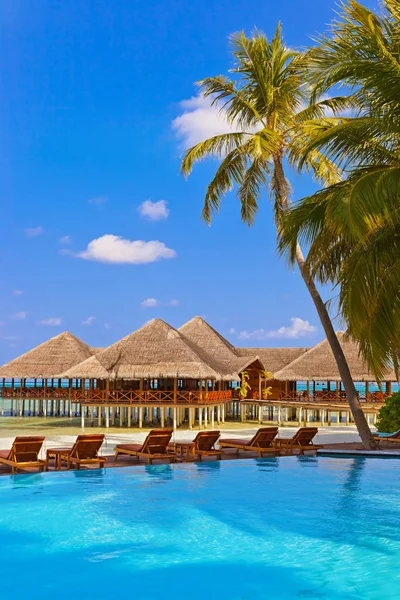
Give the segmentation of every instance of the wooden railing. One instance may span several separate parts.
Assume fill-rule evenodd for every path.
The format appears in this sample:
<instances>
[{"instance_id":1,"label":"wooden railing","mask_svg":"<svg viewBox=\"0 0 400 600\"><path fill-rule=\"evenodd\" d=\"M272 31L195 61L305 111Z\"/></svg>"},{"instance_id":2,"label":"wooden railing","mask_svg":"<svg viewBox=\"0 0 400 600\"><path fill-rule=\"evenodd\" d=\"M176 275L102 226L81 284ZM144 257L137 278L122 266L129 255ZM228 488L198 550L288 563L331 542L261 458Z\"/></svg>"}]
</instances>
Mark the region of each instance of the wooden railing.
<instances>
[{"instance_id":1,"label":"wooden railing","mask_svg":"<svg viewBox=\"0 0 400 600\"><path fill-rule=\"evenodd\" d=\"M216 404L228 402L232 399L232 390L220 391L186 391L148 390L144 391L134 390L117 390L89 389L47 388L2 388L1 392L2 398L33 399L69 399L73 402L87 404L100 404L104 403L111 404L115 403L126 404L162 404L166 405L179 404L194 404L199 405L212 404Z\"/></svg>"},{"instance_id":2,"label":"wooden railing","mask_svg":"<svg viewBox=\"0 0 400 600\"><path fill-rule=\"evenodd\" d=\"M307 393L307 391L295 391L281 392L274 396L274 394L267 398L262 398L261 400L270 403L278 401L281 402L299 402L322 403L344 403L348 401L344 391L334 391L318 391ZM387 393L378 391L368 392L365 394L358 394L359 402L378 403L383 403L385 399L391 395ZM258 392L254 391L252 395L252 400L260 400ZM248 402L250 399L246 399Z\"/></svg>"}]
</instances>

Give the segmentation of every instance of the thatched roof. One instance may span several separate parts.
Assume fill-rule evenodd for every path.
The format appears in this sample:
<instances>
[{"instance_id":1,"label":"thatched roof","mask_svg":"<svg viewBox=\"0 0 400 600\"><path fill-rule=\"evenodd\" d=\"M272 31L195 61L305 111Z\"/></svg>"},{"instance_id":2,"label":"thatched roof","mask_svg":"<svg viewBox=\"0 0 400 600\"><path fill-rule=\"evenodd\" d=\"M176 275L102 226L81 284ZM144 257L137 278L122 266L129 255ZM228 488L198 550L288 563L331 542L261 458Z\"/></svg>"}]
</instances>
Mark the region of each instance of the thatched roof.
<instances>
[{"instance_id":1,"label":"thatched roof","mask_svg":"<svg viewBox=\"0 0 400 600\"><path fill-rule=\"evenodd\" d=\"M264 366L265 370L273 374L282 369L287 365L309 350L309 348L295 348L235 348L236 352L241 356L245 357L252 356L258 356Z\"/></svg>"},{"instance_id":2,"label":"thatched roof","mask_svg":"<svg viewBox=\"0 0 400 600\"><path fill-rule=\"evenodd\" d=\"M341 379L332 351L327 340L325 340L313 347L286 366L279 371L274 373L276 379L280 380L299 381L337 381ZM343 348L354 381L375 381L375 377L369 370L366 364L359 355L359 348L358 344L350 340L341 332L337 332L337 336ZM396 377L394 371L387 373L386 379L390 381L396 381Z\"/></svg>"},{"instance_id":3,"label":"thatched roof","mask_svg":"<svg viewBox=\"0 0 400 600\"><path fill-rule=\"evenodd\" d=\"M198 346L204 350L210 355L217 358L221 362L228 362L237 357L238 355L235 349L229 342L201 317L196 316L179 328L179 332Z\"/></svg>"},{"instance_id":4,"label":"thatched roof","mask_svg":"<svg viewBox=\"0 0 400 600\"><path fill-rule=\"evenodd\" d=\"M71 378L76 377L106 379L124 378L128 379L151 378L169 378L173 377L219 379L238 379L237 373L233 374L228 374L221 364L181 333L160 319L155 319L146 325L76 366L63 373L61 376Z\"/></svg>"},{"instance_id":5,"label":"thatched roof","mask_svg":"<svg viewBox=\"0 0 400 600\"><path fill-rule=\"evenodd\" d=\"M58 377L60 373L68 369L92 356L92 349L84 342L69 332L63 332L7 363L0 368L0 378L51 378Z\"/></svg>"},{"instance_id":6,"label":"thatched roof","mask_svg":"<svg viewBox=\"0 0 400 600\"><path fill-rule=\"evenodd\" d=\"M196 316L179 328L179 332L192 342L205 351L214 359L221 364L220 370L222 369L227 373L239 373L254 364L256 368L263 369L263 365L257 353L250 353L245 356L238 353L234 346L201 317Z\"/></svg>"}]
</instances>

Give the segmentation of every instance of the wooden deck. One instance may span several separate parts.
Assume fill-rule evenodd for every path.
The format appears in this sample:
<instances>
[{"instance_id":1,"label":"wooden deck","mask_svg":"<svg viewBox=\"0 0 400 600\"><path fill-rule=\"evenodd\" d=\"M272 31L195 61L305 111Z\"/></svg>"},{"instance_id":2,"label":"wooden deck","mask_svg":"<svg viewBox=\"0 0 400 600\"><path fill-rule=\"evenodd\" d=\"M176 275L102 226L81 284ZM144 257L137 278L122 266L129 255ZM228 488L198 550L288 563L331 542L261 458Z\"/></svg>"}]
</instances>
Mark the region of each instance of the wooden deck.
<instances>
[{"instance_id":1,"label":"wooden deck","mask_svg":"<svg viewBox=\"0 0 400 600\"><path fill-rule=\"evenodd\" d=\"M113 456L107 456L107 461L104 466L106 469L111 468L118 468L143 466L147 466L146 461L141 459L139 461L134 457L120 455L117 461L114 461ZM363 451L364 449L361 443L357 442L348 442L344 443L338 443L324 444L324 451L334 450L332 451L342 450L352 452ZM226 450L222 457L221 461L240 460L245 460L257 458L257 453L248 452L244 454L237 455L235 451ZM400 444L398 445L387 443L388 444L381 443L381 449L373 453L376 455L386 456L388 452L392 452L400 457ZM196 461L196 464L203 465L201 464L220 462L214 457L204 457L201 462ZM5 475L10 475L10 470L0 464L0 476ZM81 466L81 470L91 470L97 468L97 466L89 465ZM169 459L157 461L155 464L169 464ZM54 463L50 465L49 472L56 471ZM25 471L21 471L21 473L38 472L34 470L26 469ZM315 452L310 452L305 455L315 455ZM279 458L285 459L287 455L283 455ZM268 460L276 460L272 456ZM183 464L191 464L190 462L183 462ZM172 464L172 468L175 466Z\"/></svg>"}]
</instances>

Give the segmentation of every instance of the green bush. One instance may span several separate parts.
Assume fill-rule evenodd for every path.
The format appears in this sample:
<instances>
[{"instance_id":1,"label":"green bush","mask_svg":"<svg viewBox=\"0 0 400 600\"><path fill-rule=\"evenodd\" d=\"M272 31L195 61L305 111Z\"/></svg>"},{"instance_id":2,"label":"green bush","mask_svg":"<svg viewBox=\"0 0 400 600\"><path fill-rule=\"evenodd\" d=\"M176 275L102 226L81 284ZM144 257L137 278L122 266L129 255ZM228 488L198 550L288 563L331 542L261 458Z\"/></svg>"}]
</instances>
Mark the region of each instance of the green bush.
<instances>
[{"instance_id":1,"label":"green bush","mask_svg":"<svg viewBox=\"0 0 400 600\"><path fill-rule=\"evenodd\" d=\"M379 432L383 432L388 433L394 432L400 429L400 391L395 393L391 396L385 400L384 406L379 410L378 415L376 426Z\"/></svg>"}]
</instances>

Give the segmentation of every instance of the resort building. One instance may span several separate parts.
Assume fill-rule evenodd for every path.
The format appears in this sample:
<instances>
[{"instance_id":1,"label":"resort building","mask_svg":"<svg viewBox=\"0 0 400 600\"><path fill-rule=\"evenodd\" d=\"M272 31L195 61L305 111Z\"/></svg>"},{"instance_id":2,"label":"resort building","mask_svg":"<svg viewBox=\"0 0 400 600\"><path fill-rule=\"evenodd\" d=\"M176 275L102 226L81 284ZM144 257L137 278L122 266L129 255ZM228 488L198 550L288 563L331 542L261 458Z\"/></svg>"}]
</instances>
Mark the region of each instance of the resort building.
<instances>
[{"instance_id":1,"label":"resort building","mask_svg":"<svg viewBox=\"0 0 400 600\"><path fill-rule=\"evenodd\" d=\"M195 317L177 329L157 318L107 348L92 348L68 332L60 334L1 367L0 372L2 408L3 415L80 416L82 426L135 426L172 424L176 427L185 422L191 428L213 426L229 419L251 420L291 425L351 423L350 414L334 358L326 340L312 348L236 348L200 317ZM396 380L394 371L387 372L385 388L377 388L373 376L359 356L358 346L338 332L355 382L360 382L360 400L369 420L374 422L378 410Z\"/></svg>"}]
</instances>

